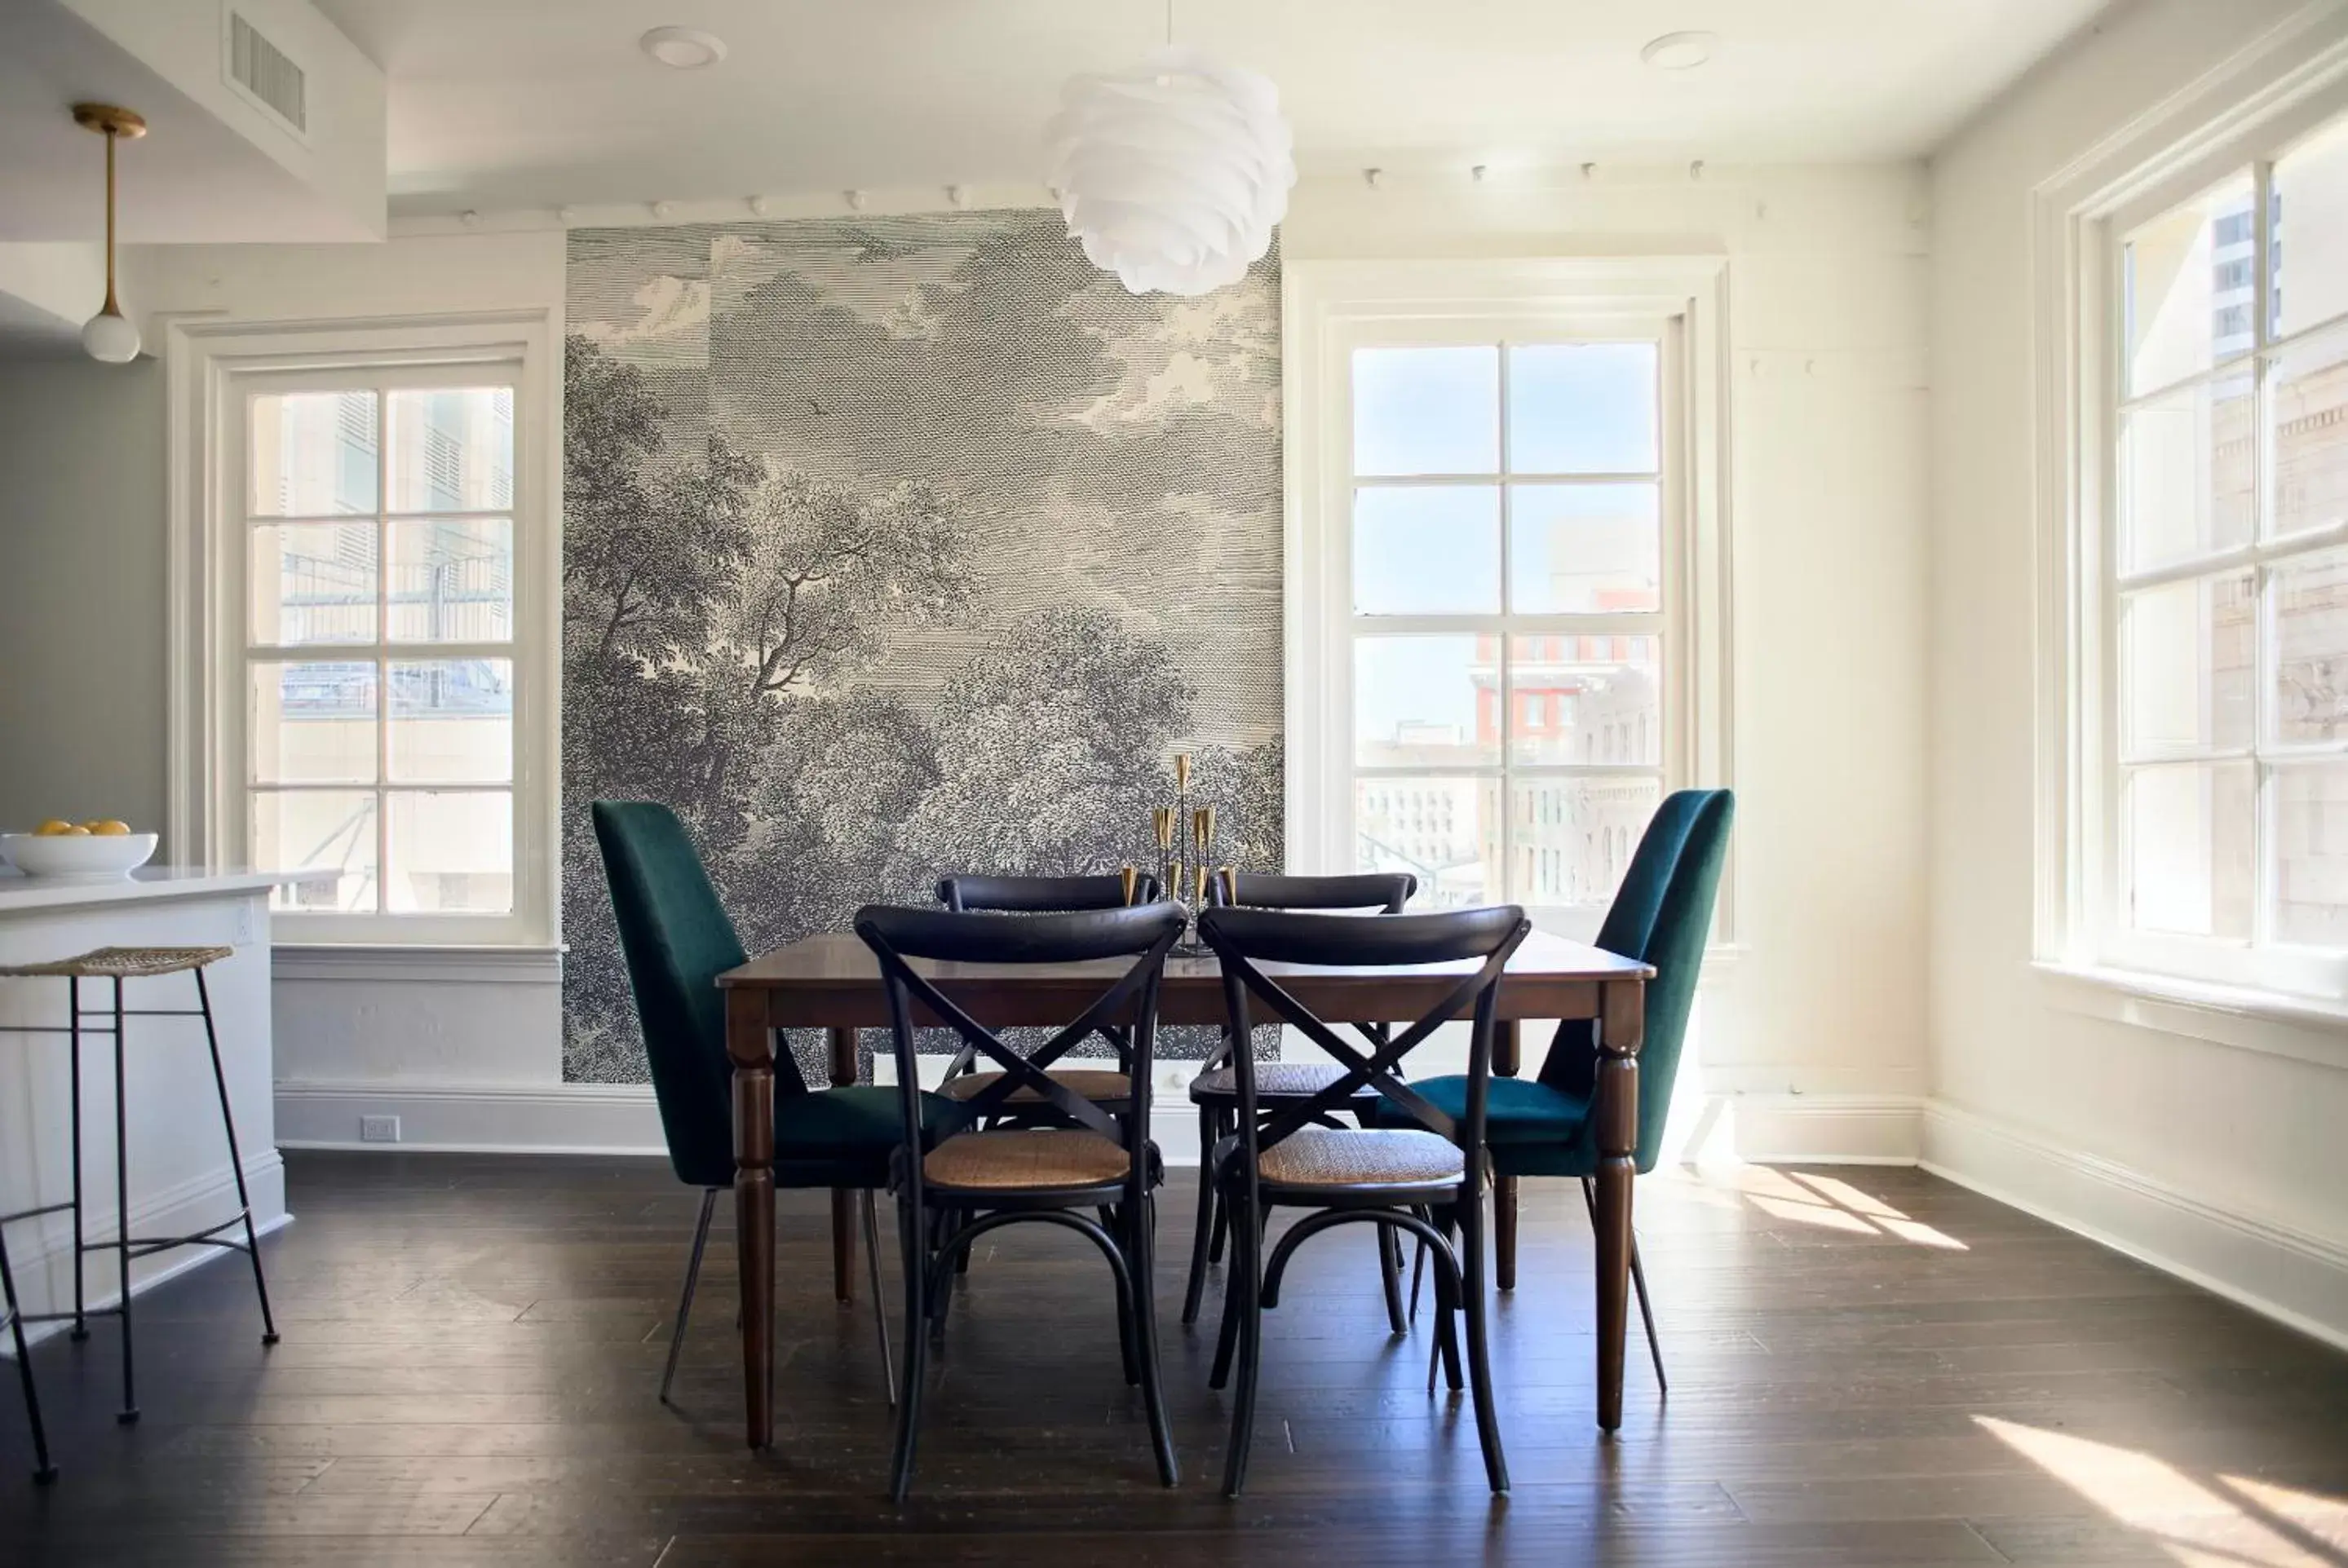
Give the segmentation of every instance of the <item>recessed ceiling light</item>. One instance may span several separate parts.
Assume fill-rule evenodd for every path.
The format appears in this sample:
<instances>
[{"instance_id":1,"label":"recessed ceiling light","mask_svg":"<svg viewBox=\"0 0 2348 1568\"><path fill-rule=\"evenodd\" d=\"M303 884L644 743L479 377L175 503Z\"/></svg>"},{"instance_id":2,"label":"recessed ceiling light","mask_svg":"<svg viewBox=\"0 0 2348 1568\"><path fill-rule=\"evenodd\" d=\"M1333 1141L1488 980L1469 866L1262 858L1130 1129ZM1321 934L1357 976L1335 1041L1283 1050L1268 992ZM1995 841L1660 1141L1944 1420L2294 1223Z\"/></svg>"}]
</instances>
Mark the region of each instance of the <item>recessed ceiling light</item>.
<instances>
[{"instance_id":1,"label":"recessed ceiling light","mask_svg":"<svg viewBox=\"0 0 2348 1568\"><path fill-rule=\"evenodd\" d=\"M728 50L723 39L706 31L678 26L660 26L644 33L639 42L644 52L661 64L681 70L702 68L724 59Z\"/></svg>"},{"instance_id":2,"label":"recessed ceiling light","mask_svg":"<svg viewBox=\"0 0 2348 1568\"><path fill-rule=\"evenodd\" d=\"M1702 31L1682 31L1664 35L1649 41L1641 51L1641 58L1644 64L1661 70L1682 71L1701 67L1710 59L1716 39L1714 34Z\"/></svg>"}]
</instances>

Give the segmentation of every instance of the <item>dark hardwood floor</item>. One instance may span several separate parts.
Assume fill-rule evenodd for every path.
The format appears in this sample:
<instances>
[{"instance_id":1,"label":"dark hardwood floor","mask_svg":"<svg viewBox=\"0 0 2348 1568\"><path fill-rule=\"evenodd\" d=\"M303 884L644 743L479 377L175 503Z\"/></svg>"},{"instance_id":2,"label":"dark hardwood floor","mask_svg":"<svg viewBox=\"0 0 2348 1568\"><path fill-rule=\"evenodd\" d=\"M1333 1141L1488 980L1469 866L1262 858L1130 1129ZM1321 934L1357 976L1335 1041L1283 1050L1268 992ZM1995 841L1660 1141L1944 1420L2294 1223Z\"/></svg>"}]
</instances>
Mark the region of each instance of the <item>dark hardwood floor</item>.
<instances>
[{"instance_id":1,"label":"dark hardwood floor","mask_svg":"<svg viewBox=\"0 0 2348 1568\"><path fill-rule=\"evenodd\" d=\"M1247 1497L1219 1497L1225 1403L1204 1386L1213 1335L1177 1326L1192 1173L1179 1172L1164 1206L1159 1292L1184 1481L1172 1492L1156 1485L1138 1403L1119 1378L1107 1274L1079 1239L1027 1228L992 1238L953 1321L911 1503L883 1501L891 1420L867 1312L831 1303L824 1199L788 1194L782 1213L778 1449L756 1456L742 1448L730 1239L715 1242L674 1411L654 1399L695 1199L654 1161L289 1155L294 1225L265 1245L284 1342L264 1352L242 1271L211 1266L139 1301L142 1423L116 1427L110 1323L80 1348L54 1337L35 1351L63 1479L35 1489L11 1378L0 1385L0 1564L415 1565L898 1563L1602 1563L1773 1568L2018 1563L2253 1568L2348 1563L2348 1358L2122 1257L1926 1175L1902 1169L1661 1174L1640 1184L1640 1218L1673 1384L1660 1399L1635 1331L1625 1429L1611 1440L1593 1427L1589 1225L1570 1184L1527 1184L1522 1286L1498 1307L1495 1367L1515 1491L1487 1493L1466 1400L1425 1393L1426 1332L1389 1338L1365 1233L1310 1245L1266 1330L1266 1381Z\"/></svg>"}]
</instances>

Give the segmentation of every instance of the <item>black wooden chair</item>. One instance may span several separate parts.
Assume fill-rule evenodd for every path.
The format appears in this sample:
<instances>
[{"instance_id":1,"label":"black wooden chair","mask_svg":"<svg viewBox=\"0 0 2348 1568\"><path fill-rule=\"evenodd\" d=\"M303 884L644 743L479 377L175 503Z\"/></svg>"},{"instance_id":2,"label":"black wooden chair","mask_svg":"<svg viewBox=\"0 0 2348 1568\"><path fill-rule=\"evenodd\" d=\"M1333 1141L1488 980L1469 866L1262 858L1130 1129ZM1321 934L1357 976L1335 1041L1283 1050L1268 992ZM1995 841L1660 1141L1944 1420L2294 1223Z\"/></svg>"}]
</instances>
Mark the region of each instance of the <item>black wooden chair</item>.
<instances>
[{"instance_id":1,"label":"black wooden chair","mask_svg":"<svg viewBox=\"0 0 2348 1568\"><path fill-rule=\"evenodd\" d=\"M1222 1259L1228 1227L1205 1157L1235 1126L1239 1092L1232 1061L1236 1042L1226 1032L1189 1086L1189 1099L1198 1109L1200 1164L1197 1221L1181 1317L1183 1325L1196 1323L1209 1266ZM1235 873L1212 879L1210 896L1211 903L1243 907L1318 911L1375 911L1387 915L1400 914L1416 889L1416 878L1408 872L1330 876L1283 876ZM1267 1112L1282 1110L1329 1087L1344 1076L1345 1069L1334 1063L1259 1062L1255 1075L1259 1105ZM1400 1291L1398 1245L1392 1233L1380 1226L1377 1238L1391 1329L1398 1335L1407 1328ZM1365 1086L1345 1108L1360 1119L1375 1110L1377 1095ZM1354 1025L1373 1047L1385 1043L1388 1031L1384 1024Z\"/></svg>"},{"instance_id":2,"label":"black wooden chair","mask_svg":"<svg viewBox=\"0 0 2348 1568\"><path fill-rule=\"evenodd\" d=\"M1157 903L1087 912L1007 917L872 906L859 912L854 929L878 957L889 999L906 1143L893 1164L903 1263L906 1339L891 1495L901 1502L911 1481L929 1341L923 1325L941 1325L957 1263L978 1236L1022 1222L1056 1224L1083 1235L1104 1253L1115 1281L1126 1378L1142 1390L1162 1483L1175 1486L1179 1471L1159 1378L1153 1292L1154 1189L1162 1177L1161 1161L1148 1138L1149 1078L1158 1001L1165 958L1185 925L1177 906ZM926 961L1005 965L1066 964L1123 958L1133 961L1088 1007L1030 1056L1021 1055L912 966ZM924 1097L918 1091L916 1009L954 1030L971 1051L993 1061L999 1076L961 1105L977 1122L1001 1118L1016 1094L1029 1093L1062 1124L959 1132L918 1155ZM1100 1106L1055 1080L1044 1069L1070 1047L1112 1020L1127 1026L1131 1089L1120 1106Z\"/></svg>"},{"instance_id":3,"label":"black wooden chair","mask_svg":"<svg viewBox=\"0 0 2348 1568\"><path fill-rule=\"evenodd\" d=\"M1222 1389L1236 1359L1239 1376L1224 1481L1225 1495L1236 1498L1245 1482L1259 1376L1262 1310L1276 1307L1282 1276L1298 1245L1324 1230L1353 1222L1418 1236L1435 1261L1438 1351L1454 1391L1461 1385L1454 1311L1465 1311L1468 1378L1488 1479L1495 1493L1509 1486L1489 1378L1484 1281L1485 1125L1499 979L1507 961L1531 928L1519 907L1499 907L1376 918L1213 907L1200 915L1200 936L1220 959L1232 1040L1250 1039L1251 997L1331 1055L1344 1071L1329 1087L1264 1116L1251 1050L1233 1052L1239 1100L1235 1127L1209 1155L1229 1212L1233 1256L1211 1386ZM1340 1037L1261 966L1265 963L1371 968L1473 963L1435 1009L1365 1052ZM1447 1022L1472 1009L1468 1088L1461 1114L1447 1114L1402 1081L1394 1069ZM1370 1129L1327 1124L1367 1087L1414 1125ZM1266 1258L1262 1247L1265 1215L1275 1205L1315 1210L1285 1230Z\"/></svg>"}]
</instances>

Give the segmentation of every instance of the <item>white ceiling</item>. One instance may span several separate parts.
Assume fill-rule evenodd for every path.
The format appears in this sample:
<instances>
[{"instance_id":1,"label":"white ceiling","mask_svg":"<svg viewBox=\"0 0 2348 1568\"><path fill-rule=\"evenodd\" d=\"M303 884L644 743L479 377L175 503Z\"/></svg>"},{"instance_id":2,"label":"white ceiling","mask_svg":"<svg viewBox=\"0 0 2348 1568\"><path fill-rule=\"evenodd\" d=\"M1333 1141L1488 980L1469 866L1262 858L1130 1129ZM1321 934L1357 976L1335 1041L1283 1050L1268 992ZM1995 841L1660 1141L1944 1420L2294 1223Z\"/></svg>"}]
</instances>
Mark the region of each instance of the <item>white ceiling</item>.
<instances>
[{"instance_id":1,"label":"white ceiling","mask_svg":"<svg viewBox=\"0 0 2348 1568\"><path fill-rule=\"evenodd\" d=\"M1125 67L1165 36L1162 0L316 0L390 77L390 172L395 210L417 213L1041 179L1041 131L1070 72ZM1730 162L1871 160L1916 157L2105 5L2103 0L1176 0L1175 36L1274 78L1292 119L1306 169L1698 157ZM637 52L640 33L665 23L714 30L732 46L725 62L699 72L673 72ZM1711 64L1676 75L1641 65L1643 43L1683 28L1719 35Z\"/></svg>"}]
</instances>

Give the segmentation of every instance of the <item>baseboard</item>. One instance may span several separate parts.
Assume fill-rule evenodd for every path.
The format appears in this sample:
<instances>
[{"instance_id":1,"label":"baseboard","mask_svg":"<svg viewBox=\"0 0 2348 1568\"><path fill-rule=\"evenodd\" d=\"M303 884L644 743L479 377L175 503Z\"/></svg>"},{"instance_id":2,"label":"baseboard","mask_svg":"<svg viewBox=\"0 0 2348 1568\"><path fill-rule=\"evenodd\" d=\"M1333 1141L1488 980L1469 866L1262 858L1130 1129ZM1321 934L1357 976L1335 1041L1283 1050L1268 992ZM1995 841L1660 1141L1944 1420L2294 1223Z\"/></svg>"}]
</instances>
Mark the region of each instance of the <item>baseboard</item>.
<instances>
[{"instance_id":1,"label":"baseboard","mask_svg":"<svg viewBox=\"0 0 2348 1568\"><path fill-rule=\"evenodd\" d=\"M1714 1097L1705 1102L1694 1128L1684 1137L1687 1152L1699 1159L1726 1139L1725 1152L1748 1163L1878 1165L1913 1165L1921 1151L1921 1101L1915 1097L1897 1095L1741 1093Z\"/></svg>"},{"instance_id":2,"label":"baseboard","mask_svg":"<svg viewBox=\"0 0 2348 1568\"><path fill-rule=\"evenodd\" d=\"M2348 1348L2348 1246L2267 1219L2220 1207L2123 1164L2061 1147L2041 1136L1936 1099L1922 1107L1922 1168L2168 1273L2339 1348Z\"/></svg>"},{"instance_id":3,"label":"baseboard","mask_svg":"<svg viewBox=\"0 0 2348 1568\"><path fill-rule=\"evenodd\" d=\"M70 1310L73 1292L73 1237L70 1214L59 1213L12 1226L11 1262L25 1311L31 1313ZM130 1224L133 1236L185 1235L236 1213L236 1187L232 1169L226 1164L134 1204ZM259 1234L266 1236L292 1222L285 1209L283 1160L273 1147L248 1158L243 1170ZM132 1294L134 1298L186 1272L236 1255L222 1247L191 1246L133 1261ZM85 1282L87 1307L100 1308L114 1305L121 1295L110 1253L90 1254ZM117 1229L114 1211L92 1205L84 1216L85 1238L112 1237ZM27 1339L36 1342L71 1326L55 1322L26 1325Z\"/></svg>"}]
</instances>

